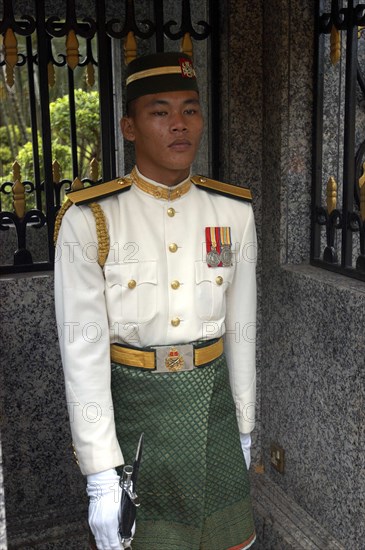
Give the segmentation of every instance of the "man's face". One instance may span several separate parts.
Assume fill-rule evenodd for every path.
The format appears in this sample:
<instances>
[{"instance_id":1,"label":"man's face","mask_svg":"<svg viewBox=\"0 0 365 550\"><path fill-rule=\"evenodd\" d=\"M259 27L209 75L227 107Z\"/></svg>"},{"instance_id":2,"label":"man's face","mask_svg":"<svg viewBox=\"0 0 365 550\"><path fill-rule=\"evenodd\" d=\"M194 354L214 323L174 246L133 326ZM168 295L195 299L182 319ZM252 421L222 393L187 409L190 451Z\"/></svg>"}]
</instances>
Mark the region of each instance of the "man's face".
<instances>
[{"instance_id":1,"label":"man's face","mask_svg":"<svg viewBox=\"0 0 365 550\"><path fill-rule=\"evenodd\" d=\"M128 140L134 142L137 166L143 175L154 180L167 185L173 185L189 176L190 167L195 157L199 144L203 128L203 122L198 93L194 91L176 91L145 95L133 101L132 112L121 120L121 126L124 137Z\"/></svg>"}]
</instances>

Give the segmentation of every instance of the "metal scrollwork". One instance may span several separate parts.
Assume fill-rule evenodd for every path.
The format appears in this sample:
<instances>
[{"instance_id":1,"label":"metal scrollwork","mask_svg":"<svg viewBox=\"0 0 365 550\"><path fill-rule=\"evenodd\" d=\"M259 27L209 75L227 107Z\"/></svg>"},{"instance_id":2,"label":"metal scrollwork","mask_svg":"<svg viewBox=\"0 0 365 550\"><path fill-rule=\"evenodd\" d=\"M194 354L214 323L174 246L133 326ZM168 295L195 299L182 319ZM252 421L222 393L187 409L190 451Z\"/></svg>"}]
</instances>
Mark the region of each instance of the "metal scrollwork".
<instances>
[{"instance_id":1,"label":"metal scrollwork","mask_svg":"<svg viewBox=\"0 0 365 550\"><path fill-rule=\"evenodd\" d=\"M316 221L318 224L326 227L326 239L327 245L324 251L323 255L323 259L325 262L333 264L338 262L337 253L334 246L336 230L342 229L342 214L338 209L334 209L329 215L328 210L322 207L318 207L316 211Z\"/></svg>"},{"instance_id":2,"label":"metal scrollwork","mask_svg":"<svg viewBox=\"0 0 365 550\"><path fill-rule=\"evenodd\" d=\"M211 31L211 26L207 22L203 21L198 21L197 24L203 28L203 31L200 33L195 30L192 23L191 17L191 13L190 4L189 0L183 0L182 5L181 24L180 29L176 32L172 32L172 27L177 26L177 22L172 20L169 21L164 24L164 32L166 36L172 40L177 40L183 37L187 32L196 40L204 40L210 35Z\"/></svg>"},{"instance_id":3,"label":"metal scrollwork","mask_svg":"<svg viewBox=\"0 0 365 550\"><path fill-rule=\"evenodd\" d=\"M121 20L114 18L107 22L106 29L109 36L113 38L125 38L129 32L133 32L136 37L143 39L147 39L153 36L155 29L154 23L146 19L141 21L141 24L145 27L145 31L141 30L136 21L135 14L134 0L128 0L126 4L126 10L125 19L122 30L116 30L115 26L119 27L122 25Z\"/></svg>"},{"instance_id":4,"label":"metal scrollwork","mask_svg":"<svg viewBox=\"0 0 365 550\"><path fill-rule=\"evenodd\" d=\"M363 159L365 154L365 139L360 145L357 151L355 159L355 177L354 196L355 202L358 208L360 208L360 180L365 177L365 171Z\"/></svg>"},{"instance_id":5,"label":"metal scrollwork","mask_svg":"<svg viewBox=\"0 0 365 550\"><path fill-rule=\"evenodd\" d=\"M351 212L348 217L348 225L349 229L353 232L359 232L360 240L360 254L356 261L356 269L357 269L365 274L365 221L362 220L360 215L355 212Z\"/></svg>"},{"instance_id":6,"label":"metal scrollwork","mask_svg":"<svg viewBox=\"0 0 365 550\"><path fill-rule=\"evenodd\" d=\"M42 227L46 224L46 217L42 212L36 209L33 209L26 212L23 218L18 218L15 213L7 212L0 212L0 230L4 231L8 231L11 224L15 226L17 235L18 247L13 256L15 266L22 265L29 265L33 263L32 255L26 247L26 233L27 225L31 223L34 228L38 229Z\"/></svg>"},{"instance_id":7,"label":"metal scrollwork","mask_svg":"<svg viewBox=\"0 0 365 550\"><path fill-rule=\"evenodd\" d=\"M14 182L8 181L3 183L0 187L0 193L2 193L6 195L10 195L12 192ZM33 182L27 180L22 181L22 182L26 194L30 194L34 192L35 188L35 186Z\"/></svg>"},{"instance_id":8,"label":"metal scrollwork","mask_svg":"<svg viewBox=\"0 0 365 550\"><path fill-rule=\"evenodd\" d=\"M3 16L2 20L0 24L0 33L3 34L9 29L11 29L16 33L25 36L31 35L35 31L36 25L34 18L26 15L22 15L21 21L16 21L14 16L13 5L12 0L3 0Z\"/></svg>"},{"instance_id":9,"label":"metal scrollwork","mask_svg":"<svg viewBox=\"0 0 365 550\"><path fill-rule=\"evenodd\" d=\"M66 13L66 18L64 23L61 23L57 16L53 16L48 19L45 24L46 30L51 36L60 37L67 35L71 31L73 31L84 38L93 38L96 32L96 22L91 18L87 17L82 20L84 24L78 22L75 8L75 4L72 0L67 0Z\"/></svg>"}]
</instances>

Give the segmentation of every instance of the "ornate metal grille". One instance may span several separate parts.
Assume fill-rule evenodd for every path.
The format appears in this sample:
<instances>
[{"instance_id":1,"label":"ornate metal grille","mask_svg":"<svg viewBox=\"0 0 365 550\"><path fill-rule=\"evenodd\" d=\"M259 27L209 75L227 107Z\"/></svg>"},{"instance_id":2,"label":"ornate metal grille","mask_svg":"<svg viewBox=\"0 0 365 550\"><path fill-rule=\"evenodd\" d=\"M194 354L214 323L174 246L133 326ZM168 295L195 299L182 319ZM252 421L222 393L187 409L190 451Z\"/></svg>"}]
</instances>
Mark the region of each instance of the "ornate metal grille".
<instances>
[{"instance_id":1,"label":"ornate metal grille","mask_svg":"<svg viewBox=\"0 0 365 550\"><path fill-rule=\"evenodd\" d=\"M44 0L34 2L35 13L18 16L14 12L16 1L4 0L0 32L3 36L3 55L0 61L0 93L3 106L0 111L0 128L1 146L14 144L21 134L27 135L28 157L32 158L32 178L23 178L24 167L20 161L14 162L9 176L3 173L0 150L0 200L0 235L2 254L1 269L3 273L52 269L54 258L53 234L55 218L65 193L72 188L117 178L120 165L128 166L128 158L118 159L118 145L115 137L122 93L120 83L123 77L118 71L118 58L123 50L126 62L143 52L179 49L192 54L193 42L207 40L210 65L208 72L210 82L218 82L219 58L218 27L218 9L212 0L206 2L206 11L209 15L209 21L192 22L192 7L199 5L195 0L183 0L179 3L180 21L166 18L169 8L163 0L146 1L120 0L117 17L111 16L107 0L65 0L53 10L58 14L47 15L48 3ZM219 166L219 145L217 128L219 123L219 106L217 89L210 85L209 111L211 175L217 178ZM93 17L77 17L80 2L89 7ZM78 90L81 70L86 72L87 92ZM62 78L63 95L57 97L52 86ZM62 165L55 156L55 150L69 159L68 166ZM93 151L82 131L89 124ZM27 245L37 232L39 236L31 248ZM28 107L26 117L20 111L26 102ZM90 108L83 119L80 114L86 107ZM19 114L11 123L9 113ZM92 102L96 102L96 111L90 111ZM84 162L89 157L87 175Z\"/></svg>"},{"instance_id":2,"label":"ornate metal grille","mask_svg":"<svg viewBox=\"0 0 365 550\"><path fill-rule=\"evenodd\" d=\"M340 0L318 0L316 37L317 43L315 134L313 191L312 192L312 227L311 264L357 278L365 280L365 83L365 38L363 28L365 24L365 5L349 0L345 4Z\"/></svg>"}]
</instances>

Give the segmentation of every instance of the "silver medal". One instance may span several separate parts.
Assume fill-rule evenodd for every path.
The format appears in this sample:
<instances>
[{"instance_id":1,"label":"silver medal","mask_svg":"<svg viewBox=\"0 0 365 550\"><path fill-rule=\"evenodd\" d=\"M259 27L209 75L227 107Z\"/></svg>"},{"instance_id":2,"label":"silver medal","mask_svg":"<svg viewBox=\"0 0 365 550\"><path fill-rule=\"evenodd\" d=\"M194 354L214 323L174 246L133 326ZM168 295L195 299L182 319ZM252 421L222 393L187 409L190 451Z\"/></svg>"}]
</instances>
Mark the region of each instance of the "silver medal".
<instances>
[{"instance_id":1,"label":"silver medal","mask_svg":"<svg viewBox=\"0 0 365 550\"><path fill-rule=\"evenodd\" d=\"M219 254L215 248L212 248L207 254L206 258L207 264L208 264L212 267L217 267L219 264L221 260L221 259Z\"/></svg>"},{"instance_id":2,"label":"silver medal","mask_svg":"<svg viewBox=\"0 0 365 550\"><path fill-rule=\"evenodd\" d=\"M230 245L223 245L220 256L222 263L223 267L230 267L231 265L232 256L231 247Z\"/></svg>"}]
</instances>

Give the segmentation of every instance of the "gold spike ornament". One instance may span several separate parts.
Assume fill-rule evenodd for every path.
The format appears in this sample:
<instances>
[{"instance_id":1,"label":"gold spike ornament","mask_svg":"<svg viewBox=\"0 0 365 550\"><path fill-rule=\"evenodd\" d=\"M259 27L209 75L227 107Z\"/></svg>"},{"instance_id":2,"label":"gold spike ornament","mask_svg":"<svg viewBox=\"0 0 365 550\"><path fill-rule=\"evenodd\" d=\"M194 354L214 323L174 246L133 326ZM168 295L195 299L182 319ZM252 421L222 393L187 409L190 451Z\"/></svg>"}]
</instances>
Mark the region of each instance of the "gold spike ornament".
<instances>
[{"instance_id":1,"label":"gold spike ornament","mask_svg":"<svg viewBox=\"0 0 365 550\"><path fill-rule=\"evenodd\" d=\"M71 186L72 191L77 191L84 188L84 186L81 180L77 177L76 177L73 182Z\"/></svg>"},{"instance_id":2,"label":"gold spike ornament","mask_svg":"<svg viewBox=\"0 0 365 550\"><path fill-rule=\"evenodd\" d=\"M12 166L13 172L13 181L14 183L12 187L13 201L13 205L14 211L16 215L19 219L23 218L25 214L25 188L21 180L21 172L19 162L15 161Z\"/></svg>"},{"instance_id":3,"label":"gold spike ornament","mask_svg":"<svg viewBox=\"0 0 365 550\"><path fill-rule=\"evenodd\" d=\"M12 187L13 199L13 205L14 211L16 215L19 219L23 218L25 214L25 189L23 183L20 182L20 180L16 180Z\"/></svg>"},{"instance_id":4,"label":"gold spike ornament","mask_svg":"<svg viewBox=\"0 0 365 550\"><path fill-rule=\"evenodd\" d=\"M58 184L61 178L61 169L60 165L57 160L54 160L52 164L53 182Z\"/></svg>"},{"instance_id":5,"label":"gold spike ornament","mask_svg":"<svg viewBox=\"0 0 365 550\"><path fill-rule=\"evenodd\" d=\"M6 82L9 87L12 87L14 84L14 68L16 65L18 57L17 40L13 30L9 27L5 33L3 44L4 56L6 71Z\"/></svg>"},{"instance_id":6,"label":"gold spike ornament","mask_svg":"<svg viewBox=\"0 0 365 550\"><path fill-rule=\"evenodd\" d=\"M54 67L52 62L49 62L47 66L48 82L49 87L51 87L52 88L55 84L55 72Z\"/></svg>"},{"instance_id":7,"label":"gold spike ornament","mask_svg":"<svg viewBox=\"0 0 365 550\"><path fill-rule=\"evenodd\" d=\"M327 186L327 208L329 215L336 208L337 204L337 184L335 179L331 176L328 181Z\"/></svg>"},{"instance_id":8,"label":"gold spike ornament","mask_svg":"<svg viewBox=\"0 0 365 550\"><path fill-rule=\"evenodd\" d=\"M127 65L133 60L137 57L137 45L135 37L133 32L131 30L127 35L124 44L124 57L125 65Z\"/></svg>"},{"instance_id":9,"label":"gold spike ornament","mask_svg":"<svg viewBox=\"0 0 365 550\"><path fill-rule=\"evenodd\" d=\"M99 164L96 158L94 157L90 162L89 168L90 170L90 179L95 182L97 181L98 177L99 168Z\"/></svg>"},{"instance_id":10,"label":"gold spike ornament","mask_svg":"<svg viewBox=\"0 0 365 550\"><path fill-rule=\"evenodd\" d=\"M193 46L191 38L190 33L185 33L183 39L182 38L181 50L182 52L191 57L193 56Z\"/></svg>"},{"instance_id":11,"label":"gold spike ornament","mask_svg":"<svg viewBox=\"0 0 365 550\"><path fill-rule=\"evenodd\" d=\"M25 188L21 180L21 171L20 164L16 161L12 164L13 180L14 183L12 187L13 201L13 205L14 211L16 215L19 219L23 218L25 214Z\"/></svg>"},{"instance_id":12,"label":"gold spike ornament","mask_svg":"<svg viewBox=\"0 0 365 550\"><path fill-rule=\"evenodd\" d=\"M73 71L78 64L79 60L79 43L75 33L73 30L70 30L67 36L66 41L66 58L67 64Z\"/></svg>"},{"instance_id":13,"label":"gold spike ornament","mask_svg":"<svg viewBox=\"0 0 365 550\"><path fill-rule=\"evenodd\" d=\"M333 65L337 64L340 59L341 55L341 36L340 31L334 26L336 25L332 25L331 33L330 38L330 56L331 62Z\"/></svg>"},{"instance_id":14,"label":"gold spike ornament","mask_svg":"<svg viewBox=\"0 0 365 550\"><path fill-rule=\"evenodd\" d=\"M92 63L88 63L86 67L86 82L88 86L92 87L95 83L95 72L94 67Z\"/></svg>"}]
</instances>

